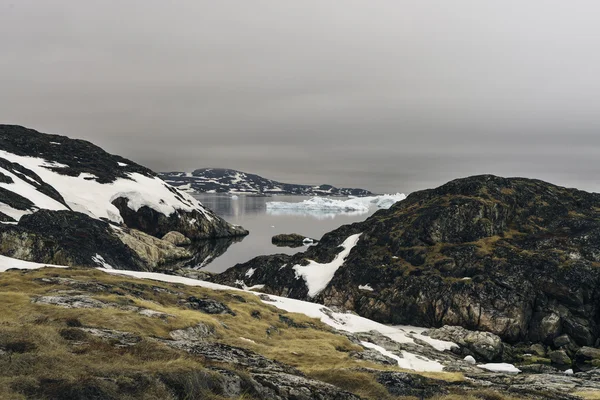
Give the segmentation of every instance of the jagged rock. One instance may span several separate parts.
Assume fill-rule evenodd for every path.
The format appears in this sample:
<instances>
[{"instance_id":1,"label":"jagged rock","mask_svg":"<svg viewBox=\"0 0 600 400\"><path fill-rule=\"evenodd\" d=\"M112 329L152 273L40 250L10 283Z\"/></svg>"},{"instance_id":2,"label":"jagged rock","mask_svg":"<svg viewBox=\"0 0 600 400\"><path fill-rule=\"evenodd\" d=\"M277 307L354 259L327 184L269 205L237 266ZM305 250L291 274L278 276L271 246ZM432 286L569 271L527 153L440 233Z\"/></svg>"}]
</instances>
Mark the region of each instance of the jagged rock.
<instances>
[{"instance_id":1,"label":"jagged rock","mask_svg":"<svg viewBox=\"0 0 600 400\"><path fill-rule=\"evenodd\" d=\"M215 331L214 327L201 323L194 326L184 329L172 331L169 334L172 339L182 341L203 341L207 339L215 336Z\"/></svg>"},{"instance_id":2,"label":"jagged rock","mask_svg":"<svg viewBox=\"0 0 600 400\"><path fill-rule=\"evenodd\" d=\"M561 365L571 365L572 361L564 350L556 350L558 351L553 351L548 353L548 355L550 359L554 364Z\"/></svg>"},{"instance_id":3,"label":"jagged rock","mask_svg":"<svg viewBox=\"0 0 600 400\"><path fill-rule=\"evenodd\" d=\"M227 305L212 299L201 299L191 296L182 304L191 309L201 311L208 314L225 314L236 315Z\"/></svg>"},{"instance_id":4,"label":"jagged rock","mask_svg":"<svg viewBox=\"0 0 600 400\"><path fill-rule=\"evenodd\" d=\"M445 326L439 329L430 329L426 334L435 339L453 342L471 351L480 358L486 361L495 361L500 359L503 351L503 345L501 339L496 335L486 332L470 331L461 327L453 326Z\"/></svg>"},{"instance_id":5,"label":"jagged rock","mask_svg":"<svg viewBox=\"0 0 600 400\"><path fill-rule=\"evenodd\" d=\"M191 244L191 241L181 233L175 231L171 231L162 237L162 240L166 241L176 246L186 246Z\"/></svg>"},{"instance_id":6,"label":"jagged rock","mask_svg":"<svg viewBox=\"0 0 600 400\"><path fill-rule=\"evenodd\" d=\"M341 227L323 236L320 242L303 253L260 257L238 265L216 277L213 281L230 285L241 279L248 286L264 284L264 292L305 300L309 299L307 286L303 279L297 279L293 267L311 260L320 263L330 263L340 251L339 247L350 235L361 234L360 239L324 290L310 300L330 306L338 306L383 323L436 327L450 325L494 333L508 343L531 342L552 345L555 338L567 333L575 346L593 346L600 332L596 316L600 314L600 267L600 195L557 186L537 180L484 175L455 180L435 189L416 192L387 210L380 210L365 221ZM367 291L358 289L367 282L378 282L377 291ZM256 270L251 277L244 276L250 268Z\"/></svg>"}]
</instances>

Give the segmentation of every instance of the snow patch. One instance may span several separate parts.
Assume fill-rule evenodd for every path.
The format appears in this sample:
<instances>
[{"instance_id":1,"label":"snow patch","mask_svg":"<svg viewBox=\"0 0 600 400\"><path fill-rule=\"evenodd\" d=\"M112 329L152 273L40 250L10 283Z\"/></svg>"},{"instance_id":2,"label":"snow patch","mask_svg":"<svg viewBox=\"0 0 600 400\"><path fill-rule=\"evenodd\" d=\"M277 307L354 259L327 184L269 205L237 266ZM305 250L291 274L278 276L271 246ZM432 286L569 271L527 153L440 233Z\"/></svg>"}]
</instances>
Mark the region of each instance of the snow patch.
<instances>
[{"instance_id":1,"label":"snow patch","mask_svg":"<svg viewBox=\"0 0 600 400\"><path fill-rule=\"evenodd\" d=\"M513 374L517 374L521 372L522 371L517 368L512 364L504 363L487 363L489 364L484 364L478 365L478 367L492 372L505 373Z\"/></svg>"},{"instance_id":2,"label":"snow patch","mask_svg":"<svg viewBox=\"0 0 600 400\"><path fill-rule=\"evenodd\" d=\"M110 269L114 269L111 265L107 263L103 257L99 254L96 254L96 255L92 257L92 261L97 264L103 267L104 268Z\"/></svg>"},{"instance_id":3,"label":"snow patch","mask_svg":"<svg viewBox=\"0 0 600 400\"><path fill-rule=\"evenodd\" d=\"M293 268L296 274L296 278L302 277L305 281L308 289L308 296L312 298L319 294L324 289L334 276L336 271L343 265L346 259L358 241L362 233L353 235L347 238L341 246L343 249L330 263L322 264L309 260L309 264L305 266L299 265L295 265Z\"/></svg>"},{"instance_id":4,"label":"snow patch","mask_svg":"<svg viewBox=\"0 0 600 400\"><path fill-rule=\"evenodd\" d=\"M122 219L118 210L111 202L118 197L126 197L128 201L128 206L136 211L144 205L168 216L179 210L188 212L196 210L204 214L207 219L212 220L212 215L198 201L188 194L177 190L169 186L159 178L146 176L139 173L127 173L129 179L120 178L111 183L103 184L96 181L93 174L83 173L76 177L62 175L47 168L68 168L67 165L51 162L41 158L21 156L0 150L0 156L12 162L17 163L35 172L44 181L55 188L62 196L72 209L82 212L99 219L105 218L117 223L121 223ZM42 194L33 187L28 190L33 197L25 196L35 203L37 207L49 209L66 209L66 207ZM14 186L6 188L16 192Z\"/></svg>"},{"instance_id":5,"label":"snow patch","mask_svg":"<svg viewBox=\"0 0 600 400\"><path fill-rule=\"evenodd\" d=\"M117 162L118 166L123 167L129 166L128 165L128 164L120 162Z\"/></svg>"},{"instance_id":6,"label":"snow patch","mask_svg":"<svg viewBox=\"0 0 600 400\"><path fill-rule=\"evenodd\" d=\"M249 278L253 276L254 272L257 270L253 268L249 268L245 275L245 276Z\"/></svg>"},{"instance_id":7,"label":"snow patch","mask_svg":"<svg viewBox=\"0 0 600 400\"><path fill-rule=\"evenodd\" d=\"M20 269L26 269L28 270L33 269L37 269L46 267L63 268L69 268L66 266L55 265L47 264L43 264L25 261L21 260L0 255L0 272L4 272L8 270L13 268Z\"/></svg>"},{"instance_id":8,"label":"snow patch","mask_svg":"<svg viewBox=\"0 0 600 400\"><path fill-rule=\"evenodd\" d=\"M442 372L444 367L443 365L436 361L404 351L402 351L402 357L399 356L387 350L382 347L369 342L361 342L363 347L376 350L385 356L393 359L397 361L400 368L429 372Z\"/></svg>"},{"instance_id":9,"label":"snow patch","mask_svg":"<svg viewBox=\"0 0 600 400\"><path fill-rule=\"evenodd\" d=\"M368 284L364 285L360 285L358 286L359 290L372 291L374 291L374 289Z\"/></svg>"}]
</instances>

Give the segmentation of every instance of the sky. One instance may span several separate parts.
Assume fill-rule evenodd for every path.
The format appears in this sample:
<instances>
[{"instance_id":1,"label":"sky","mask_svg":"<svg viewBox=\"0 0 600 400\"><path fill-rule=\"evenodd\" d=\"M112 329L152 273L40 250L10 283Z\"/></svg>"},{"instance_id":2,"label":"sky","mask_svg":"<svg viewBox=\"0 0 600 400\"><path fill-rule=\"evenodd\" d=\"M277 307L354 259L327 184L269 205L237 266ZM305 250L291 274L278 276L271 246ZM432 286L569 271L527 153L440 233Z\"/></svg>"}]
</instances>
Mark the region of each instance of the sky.
<instances>
[{"instance_id":1,"label":"sky","mask_svg":"<svg viewBox=\"0 0 600 400\"><path fill-rule=\"evenodd\" d=\"M188 171L204 167L235 168L285 182L360 187L377 192L408 192L436 186L455 178L484 173L538 178L565 186L600 192L600 23L600 3L596 0L225 0L100 0L0 0L0 123L20 124L44 132L90 140L112 153L119 154L158 171Z\"/></svg>"}]
</instances>

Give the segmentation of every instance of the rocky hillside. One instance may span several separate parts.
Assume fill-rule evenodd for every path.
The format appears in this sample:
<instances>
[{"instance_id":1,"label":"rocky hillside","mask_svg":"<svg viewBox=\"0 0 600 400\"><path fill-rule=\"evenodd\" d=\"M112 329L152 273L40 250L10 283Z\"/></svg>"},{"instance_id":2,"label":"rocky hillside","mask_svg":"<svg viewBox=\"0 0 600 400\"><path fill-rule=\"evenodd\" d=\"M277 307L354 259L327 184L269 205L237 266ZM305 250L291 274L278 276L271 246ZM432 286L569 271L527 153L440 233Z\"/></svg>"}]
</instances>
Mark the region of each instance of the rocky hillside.
<instances>
[{"instance_id":1,"label":"rocky hillside","mask_svg":"<svg viewBox=\"0 0 600 400\"><path fill-rule=\"evenodd\" d=\"M31 271L10 270L0 274L0 300L5 306L0 325L0 399L58 399L81 400L152 399L339 400L404 400L415 399L456 400L505 400L528 399L566 400L591 399L600 389L598 371L567 375L548 369L542 374L508 374L487 372L449 353L441 354L426 343L397 343L382 335L342 333L316 319L277 308L280 304L270 296L139 279L92 270L45 268ZM457 372L416 372L399 369L398 362L407 360L416 347L423 352L435 353L448 360ZM328 310L332 318L341 318Z\"/></svg>"},{"instance_id":2,"label":"rocky hillside","mask_svg":"<svg viewBox=\"0 0 600 400\"><path fill-rule=\"evenodd\" d=\"M365 189L347 188L337 188L330 185L319 185L315 186L283 183L264 178L260 176L230 169L212 168L195 169L192 173L178 172L166 172L160 174L161 178L170 184L183 190L204 193L241 193L246 194L269 195L277 194L282 195L329 196L365 196L373 194Z\"/></svg>"},{"instance_id":3,"label":"rocky hillside","mask_svg":"<svg viewBox=\"0 0 600 400\"><path fill-rule=\"evenodd\" d=\"M294 256L280 255L260 257L226 271L216 279L225 284L263 285L266 292L342 307L384 323L437 327L455 325L474 330L492 332L511 344L535 342L546 346L565 365L574 361L581 346L599 346L600 304L600 195L556 186L542 181L518 178L508 179L486 175L452 181L436 189L415 192L388 210L380 210L364 222L342 227L324 236L318 245Z\"/></svg>"},{"instance_id":4,"label":"rocky hillside","mask_svg":"<svg viewBox=\"0 0 600 400\"><path fill-rule=\"evenodd\" d=\"M100 258L116 268L148 269L171 259L179 259L190 255L170 245L182 244L200 240L244 235L248 233L241 227L230 225L190 196L167 184L148 169L122 157L109 154L91 143L56 135L50 135L13 125L0 125L0 234L2 238L0 253L30 261L64 263L71 265L101 265ZM173 240L175 233L184 236L175 243L161 241L166 235ZM46 210L42 215L36 215L40 210Z\"/></svg>"}]
</instances>

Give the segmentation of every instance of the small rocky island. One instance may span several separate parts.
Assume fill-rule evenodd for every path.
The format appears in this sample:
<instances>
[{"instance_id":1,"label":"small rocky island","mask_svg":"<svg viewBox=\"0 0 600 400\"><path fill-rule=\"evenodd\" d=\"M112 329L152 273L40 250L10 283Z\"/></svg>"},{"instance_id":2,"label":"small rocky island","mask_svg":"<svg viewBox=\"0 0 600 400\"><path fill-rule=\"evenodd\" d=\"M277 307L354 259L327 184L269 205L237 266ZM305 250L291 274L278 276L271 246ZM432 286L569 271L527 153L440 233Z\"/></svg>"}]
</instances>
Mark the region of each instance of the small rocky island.
<instances>
[{"instance_id":1,"label":"small rocky island","mask_svg":"<svg viewBox=\"0 0 600 400\"><path fill-rule=\"evenodd\" d=\"M290 234L280 234L272 236L272 244L282 247L290 247L294 248L299 247L306 245L316 244L319 240L311 238L295 233Z\"/></svg>"}]
</instances>

